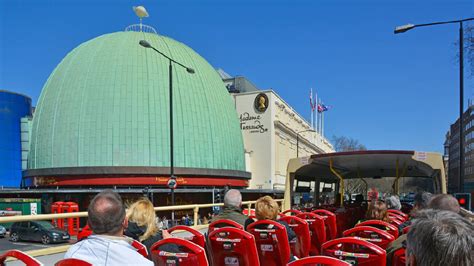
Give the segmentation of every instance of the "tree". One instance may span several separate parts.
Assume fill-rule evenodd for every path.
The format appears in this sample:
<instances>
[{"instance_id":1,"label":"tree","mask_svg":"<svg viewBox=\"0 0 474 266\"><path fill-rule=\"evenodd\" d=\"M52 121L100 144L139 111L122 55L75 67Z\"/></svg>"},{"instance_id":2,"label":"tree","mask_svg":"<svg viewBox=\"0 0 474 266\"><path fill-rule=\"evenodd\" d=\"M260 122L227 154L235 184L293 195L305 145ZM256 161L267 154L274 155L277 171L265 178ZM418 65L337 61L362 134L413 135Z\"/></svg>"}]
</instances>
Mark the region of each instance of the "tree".
<instances>
[{"instance_id":1,"label":"tree","mask_svg":"<svg viewBox=\"0 0 474 266\"><path fill-rule=\"evenodd\" d=\"M470 24L468 24L464 26L464 57L467 63L466 65L470 68L470 76L474 78L474 25ZM455 45L456 49L459 49L459 40L454 43L456 44ZM459 63L459 52L457 52L456 55L457 62Z\"/></svg>"},{"instance_id":2,"label":"tree","mask_svg":"<svg viewBox=\"0 0 474 266\"><path fill-rule=\"evenodd\" d=\"M359 141L352 138L347 137L343 136L333 136L332 141L334 145L334 149L338 152L350 151L367 150L366 146L360 143L359 142Z\"/></svg>"},{"instance_id":3,"label":"tree","mask_svg":"<svg viewBox=\"0 0 474 266\"><path fill-rule=\"evenodd\" d=\"M464 33L464 43L467 61L469 65L471 72L471 76L473 76L474 78L474 25L469 25L465 28Z\"/></svg>"},{"instance_id":4,"label":"tree","mask_svg":"<svg viewBox=\"0 0 474 266\"><path fill-rule=\"evenodd\" d=\"M357 140L349 137L341 136L333 136L332 141L334 145L335 150L338 152L350 151L367 150L366 146L362 144ZM349 179L345 181L345 191L350 194L363 193L365 189L365 183L359 179Z\"/></svg>"}]
</instances>

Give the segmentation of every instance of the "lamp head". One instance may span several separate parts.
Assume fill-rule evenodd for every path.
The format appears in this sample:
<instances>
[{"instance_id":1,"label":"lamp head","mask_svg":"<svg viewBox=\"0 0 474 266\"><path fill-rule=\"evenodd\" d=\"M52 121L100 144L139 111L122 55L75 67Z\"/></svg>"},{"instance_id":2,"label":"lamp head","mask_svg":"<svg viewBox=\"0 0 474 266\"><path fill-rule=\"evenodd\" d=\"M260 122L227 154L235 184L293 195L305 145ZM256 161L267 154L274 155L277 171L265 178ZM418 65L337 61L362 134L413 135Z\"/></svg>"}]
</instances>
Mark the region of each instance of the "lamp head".
<instances>
[{"instance_id":1,"label":"lamp head","mask_svg":"<svg viewBox=\"0 0 474 266\"><path fill-rule=\"evenodd\" d=\"M405 32L414 28L416 26L413 24L407 24L405 25L399 26L395 28L394 33L396 34Z\"/></svg>"},{"instance_id":2,"label":"lamp head","mask_svg":"<svg viewBox=\"0 0 474 266\"><path fill-rule=\"evenodd\" d=\"M150 42L149 44L146 40L140 40L139 43L140 45L146 48L151 48Z\"/></svg>"},{"instance_id":3,"label":"lamp head","mask_svg":"<svg viewBox=\"0 0 474 266\"><path fill-rule=\"evenodd\" d=\"M195 73L195 70L193 68L187 67L186 69L188 73L193 74Z\"/></svg>"}]
</instances>

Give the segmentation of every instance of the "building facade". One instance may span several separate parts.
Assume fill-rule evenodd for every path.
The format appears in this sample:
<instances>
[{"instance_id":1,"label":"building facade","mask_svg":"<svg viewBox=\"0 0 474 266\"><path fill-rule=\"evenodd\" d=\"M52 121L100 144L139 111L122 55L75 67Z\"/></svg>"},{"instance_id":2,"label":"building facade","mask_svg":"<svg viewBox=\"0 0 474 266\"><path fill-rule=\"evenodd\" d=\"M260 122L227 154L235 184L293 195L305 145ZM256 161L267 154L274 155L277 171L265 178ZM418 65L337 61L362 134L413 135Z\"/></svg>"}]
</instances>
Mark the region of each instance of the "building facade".
<instances>
[{"instance_id":1,"label":"building facade","mask_svg":"<svg viewBox=\"0 0 474 266\"><path fill-rule=\"evenodd\" d=\"M32 104L31 99L27 96L12 92L0 90L0 186L5 187L19 187L21 182L22 172L22 162L26 162L27 151L28 147L22 145L22 139L27 138L23 131L22 118L27 119L32 116Z\"/></svg>"},{"instance_id":2,"label":"building facade","mask_svg":"<svg viewBox=\"0 0 474 266\"><path fill-rule=\"evenodd\" d=\"M474 193L474 107L470 101L469 107L468 107L463 116L464 158L464 191ZM445 149L445 154L449 154L447 163L448 169L448 193L455 193L460 191L459 168L459 139L460 135L459 124L459 117L450 127L450 131L446 134Z\"/></svg>"},{"instance_id":3,"label":"building facade","mask_svg":"<svg viewBox=\"0 0 474 266\"><path fill-rule=\"evenodd\" d=\"M264 189L283 190L285 186L285 182L288 160L297 156L302 157L314 154L333 152L333 148L329 141L313 130L308 122L292 108L277 94L272 90L266 90L262 91L256 90L256 91L233 93L235 103L240 122L240 128L243 134L247 172L248 171L252 173L252 177L250 181L249 188L256 189Z\"/></svg>"}]
</instances>

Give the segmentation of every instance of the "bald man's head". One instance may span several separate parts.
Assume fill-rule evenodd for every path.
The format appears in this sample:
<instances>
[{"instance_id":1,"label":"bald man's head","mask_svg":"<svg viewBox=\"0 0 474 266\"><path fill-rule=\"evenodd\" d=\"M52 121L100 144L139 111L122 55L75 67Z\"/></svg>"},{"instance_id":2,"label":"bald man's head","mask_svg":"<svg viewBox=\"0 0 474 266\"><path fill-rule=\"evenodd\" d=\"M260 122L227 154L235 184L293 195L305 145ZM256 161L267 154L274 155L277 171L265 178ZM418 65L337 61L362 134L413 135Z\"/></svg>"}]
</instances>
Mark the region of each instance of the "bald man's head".
<instances>
[{"instance_id":1,"label":"bald man's head","mask_svg":"<svg viewBox=\"0 0 474 266\"><path fill-rule=\"evenodd\" d=\"M88 223L90 227L95 234L99 234L114 235L118 233L123 229L123 225L125 218L125 209L120 195L110 190L104 190L93 198L88 208Z\"/></svg>"},{"instance_id":2,"label":"bald man's head","mask_svg":"<svg viewBox=\"0 0 474 266\"><path fill-rule=\"evenodd\" d=\"M439 210L451 211L459 214L460 210L460 206L457 200L453 196L446 194L441 194L433 197L429 203L428 207L432 209Z\"/></svg>"}]
</instances>

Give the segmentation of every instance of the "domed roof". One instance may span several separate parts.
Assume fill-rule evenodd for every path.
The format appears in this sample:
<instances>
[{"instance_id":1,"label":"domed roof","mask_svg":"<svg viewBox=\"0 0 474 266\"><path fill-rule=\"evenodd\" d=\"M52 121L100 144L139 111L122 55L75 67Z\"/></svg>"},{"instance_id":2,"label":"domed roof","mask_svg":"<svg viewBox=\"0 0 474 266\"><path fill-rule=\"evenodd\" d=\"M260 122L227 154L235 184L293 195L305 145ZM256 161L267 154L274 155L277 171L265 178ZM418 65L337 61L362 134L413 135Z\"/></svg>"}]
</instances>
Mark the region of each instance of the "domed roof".
<instances>
[{"instance_id":1,"label":"domed roof","mask_svg":"<svg viewBox=\"0 0 474 266\"><path fill-rule=\"evenodd\" d=\"M140 40L145 39L153 46L177 61L194 69L195 73L191 74L179 66L173 65L174 158L176 167L232 170L245 171L243 142L236 111L231 98L218 74L208 62L187 46L172 39L155 34L140 32L119 32L100 36L82 44L70 52L55 69L47 81L41 93L34 117L31 145L28 161L28 169L99 166L131 166L166 167L170 165L169 108L169 83L168 60L151 49L147 49L139 45Z\"/></svg>"}]
</instances>

